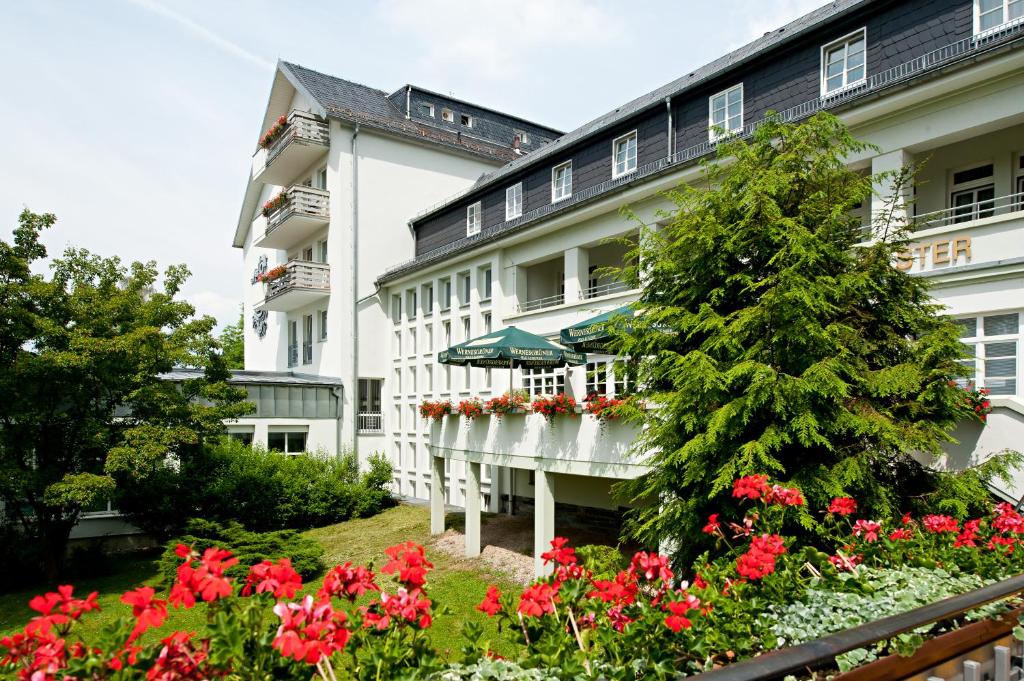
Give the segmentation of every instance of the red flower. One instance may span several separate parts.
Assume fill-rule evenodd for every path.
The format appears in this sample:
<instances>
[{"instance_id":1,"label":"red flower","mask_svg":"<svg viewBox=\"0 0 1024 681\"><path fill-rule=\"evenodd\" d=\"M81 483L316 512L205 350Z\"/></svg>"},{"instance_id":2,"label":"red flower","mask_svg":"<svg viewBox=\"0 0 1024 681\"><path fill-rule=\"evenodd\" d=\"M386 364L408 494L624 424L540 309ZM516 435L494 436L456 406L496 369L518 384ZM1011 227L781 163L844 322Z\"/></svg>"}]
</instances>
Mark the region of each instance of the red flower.
<instances>
[{"instance_id":1,"label":"red flower","mask_svg":"<svg viewBox=\"0 0 1024 681\"><path fill-rule=\"evenodd\" d=\"M209 658L209 640L205 641L197 648L192 642L192 633L177 631L161 641L163 645L153 667L146 674L147 681L179 681L192 680L199 681L211 678L216 673L203 663Z\"/></svg>"},{"instance_id":2,"label":"red flower","mask_svg":"<svg viewBox=\"0 0 1024 681\"><path fill-rule=\"evenodd\" d=\"M269 560L265 560L251 568L241 595L247 596L253 593L253 586L256 593L271 592L275 598L293 598L302 585L302 578L292 567L290 559L282 558L275 564Z\"/></svg>"},{"instance_id":3,"label":"red flower","mask_svg":"<svg viewBox=\"0 0 1024 681\"><path fill-rule=\"evenodd\" d=\"M784 541L781 536L764 534L759 537L754 537L748 550L737 559L737 573L746 579L757 580L774 572L776 565L776 557L786 552Z\"/></svg>"},{"instance_id":4,"label":"red flower","mask_svg":"<svg viewBox=\"0 0 1024 681\"><path fill-rule=\"evenodd\" d=\"M615 580L594 580L593 584L595 588L587 594L589 598L597 598L604 602L609 602L621 605L628 605L633 603L639 588L633 575L625 571L620 571L616 576Z\"/></svg>"},{"instance_id":5,"label":"red flower","mask_svg":"<svg viewBox=\"0 0 1024 681\"><path fill-rule=\"evenodd\" d=\"M541 556L545 564L553 561L561 565L575 565L577 561L574 548L567 547L569 539L562 537L556 537L551 542L552 550L542 553Z\"/></svg>"},{"instance_id":6,"label":"red flower","mask_svg":"<svg viewBox=\"0 0 1024 681\"><path fill-rule=\"evenodd\" d=\"M720 523L717 521L719 514L716 513L709 515L707 524L702 528L702 532L706 534L715 534L720 532Z\"/></svg>"},{"instance_id":7,"label":"red flower","mask_svg":"<svg viewBox=\"0 0 1024 681\"><path fill-rule=\"evenodd\" d=\"M998 516L992 520L992 528L999 532L1015 534L1024 532L1024 519L1019 512L1017 512L1011 504L1003 502L997 505L995 510Z\"/></svg>"},{"instance_id":8,"label":"red flower","mask_svg":"<svg viewBox=\"0 0 1024 681\"><path fill-rule=\"evenodd\" d=\"M380 571L385 574L397 574L397 580L410 589L418 589L426 583L427 572L433 568L433 564L426 560L423 546L410 541L403 544L395 545L384 550L390 560Z\"/></svg>"},{"instance_id":9,"label":"red flower","mask_svg":"<svg viewBox=\"0 0 1024 681\"><path fill-rule=\"evenodd\" d=\"M230 580L224 577L224 571L235 565L238 561L229 551L213 547L206 549L202 556L198 567L193 567L194 553L179 544L176 552L180 557L184 554L185 562L178 567L178 580L171 590L169 597L170 603L176 607L190 608L196 603L196 596L209 603L232 594L232 586Z\"/></svg>"},{"instance_id":10,"label":"red flower","mask_svg":"<svg viewBox=\"0 0 1024 681\"><path fill-rule=\"evenodd\" d=\"M990 550L997 550L997 547L1002 547L1004 555L1007 556L1013 554L1015 545L1018 540L1014 537L1005 537L997 535L991 538L987 544L987 548Z\"/></svg>"},{"instance_id":11,"label":"red flower","mask_svg":"<svg viewBox=\"0 0 1024 681\"><path fill-rule=\"evenodd\" d=\"M136 620L136 624L129 640L133 640L150 628L159 628L167 618L167 601L154 598L155 592L153 588L144 586L131 591L125 592L120 599L124 604L132 606L132 613Z\"/></svg>"},{"instance_id":12,"label":"red flower","mask_svg":"<svg viewBox=\"0 0 1024 681\"><path fill-rule=\"evenodd\" d=\"M379 587L375 582L374 573L363 566L357 566L353 567L351 561L344 564L336 566L329 571L325 578L322 586L318 593L318 597L325 600L333 596L341 596L353 602L361 595L368 591L380 591Z\"/></svg>"},{"instance_id":13,"label":"red flower","mask_svg":"<svg viewBox=\"0 0 1024 681\"><path fill-rule=\"evenodd\" d=\"M767 475L755 474L742 477L734 481L732 496L736 498L747 498L753 500L759 499L770 492L770 488L767 483Z\"/></svg>"},{"instance_id":14,"label":"red flower","mask_svg":"<svg viewBox=\"0 0 1024 681\"><path fill-rule=\"evenodd\" d=\"M959 532L959 524L956 519L946 515L941 515L933 514L922 517L922 524L927 531L933 533L955 533Z\"/></svg>"},{"instance_id":15,"label":"red flower","mask_svg":"<svg viewBox=\"0 0 1024 681\"><path fill-rule=\"evenodd\" d=\"M343 612L334 610L328 601L314 602L313 597L308 595L299 603L278 602L273 609L281 620L281 624L272 643L272 647L279 650L283 656L315 665L322 657L328 657L335 652L343 649L349 640L350 632L345 626L348 617Z\"/></svg>"},{"instance_id":16,"label":"red flower","mask_svg":"<svg viewBox=\"0 0 1024 681\"><path fill-rule=\"evenodd\" d=\"M779 485L773 485L766 496L766 500L770 503L783 506L802 506L805 502L802 494L798 489L792 488L785 488Z\"/></svg>"},{"instance_id":17,"label":"red flower","mask_svg":"<svg viewBox=\"0 0 1024 681\"><path fill-rule=\"evenodd\" d=\"M829 561L839 570L853 571L855 569L856 565L862 562L862 557L858 555L849 555L849 556L839 553L835 555L829 556Z\"/></svg>"},{"instance_id":18,"label":"red flower","mask_svg":"<svg viewBox=\"0 0 1024 681\"><path fill-rule=\"evenodd\" d=\"M906 528L899 528L892 531L888 536L889 540L894 541L903 540L907 540L911 539L913 534L912 531Z\"/></svg>"},{"instance_id":19,"label":"red flower","mask_svg":"<svg viewBox=\"0 0 1024 681\"><path fill-rule=\"evenodd\" d=\"M422 628L428 628L432 622L432 618L430 614L431 601L424 597L423 591L419 589L413 589L399 588L394 596L383 592L379 600L362 609L364 616L364 627L382 630L388 628L393 620L402 621L415 624Z\"/></svg>"},{"instance_id":20,"label":"red flower","mask_svg":"<svg viewBox=\"0 0 1024 681\"><path fill-rule=\"evenodd\" d=\"M666 583L671 581L673 577L673 573L669 567L669 559L665 556L659 554L642 552L636 552L632 560L629 571L632 576L643 575L648 581L659 580Z\"/></svg>"},{"instance_id":21,"label":"red flower","mask_svg":"<svg viewBox=\"0 0 1024 681\"><path fill-rule=\"evenodd\" d=\"M841 516L847 516L853 514L857 508L856 500L848 497L837 497L833 498L828 509L829 513Z\"/></svg>"},{"instance_id":22,"label":"red flower","mask_svg":"<svg viewBox=\"0 0 1024 681\"><path fill-rule=\"evenodd\" d=\"M958 535L954 543L954 547L975 547L977 536L980 527L981 519L973 519L965 522L962 531Z\"/></svg>"},{"instance_id":23,"label":"red flower","mask_svg":"<svg viewBox=\"0 0 1024 681\"><path fill-rule=\"evenodd\" d=\"M557 589L552 585L544 583L539 583L531 586L525 590L521 596L518 608L519 613L527 617L539 617L555 611L555 603L558 599Z\"/></svg>"},{"instance_id":24,"label":"red flower","mask_svg":"<svg viewBox=\"0 0 1024 681\"><path fill-rule=\"evenodd\" d=\"M667 601L663 607L669 612L664 621L664 625L676 633L685 628L689 629L692 625L690 620L684 616L688 611L700 608L700 600L692 595L686 594L683 600L677 601Z\"/></svg>"},{"instance_id":25,"label":"red flower","mask_svg":"<svg viewBox=\"0 0 1024 681\"><path fill-rule=\"evenodd\" d=\"M498 613L501 609L500 599L501 593L499 589L491 584L488 588L485 598L475 609L492 617Z\"/></svg>"},{"instance_id":26,"label":"red flower","mask_svg":"<svg viewBox=\"0 0 1024 681\"><path fill-rule=\"evenodd\" d=\"M861 537L867 542L872 543L878 540L878 533L881 529L882 525L878 522L860 519L854 523L853 530L854 536Z\"/></svg>"}]
</instances>

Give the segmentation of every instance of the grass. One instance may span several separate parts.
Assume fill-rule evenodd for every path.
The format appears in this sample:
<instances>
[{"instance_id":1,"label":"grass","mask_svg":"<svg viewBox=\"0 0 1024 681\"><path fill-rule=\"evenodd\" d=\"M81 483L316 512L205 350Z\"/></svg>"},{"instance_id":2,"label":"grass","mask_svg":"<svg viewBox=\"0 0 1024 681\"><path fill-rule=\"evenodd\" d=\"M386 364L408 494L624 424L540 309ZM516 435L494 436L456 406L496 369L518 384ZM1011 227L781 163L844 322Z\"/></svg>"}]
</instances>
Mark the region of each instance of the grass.
<instances>
[{"instance_id":1,"label":"grass","mask_svg":"<svg viewBox=\"0 0 1024 681\"><path fill-rule=\"evenodd\" d=\"M430 550L429 509L423 506L399 505L371 518L353 520L304 532L325 548L325 564L329 566L348 561L359 564L372 562L378 568L383 564L385 547L411 540L426 545L428 558L436 568L428 577L427 591L431 598L448 610L436 616L430 632L436 647L443 653L458 653L462 644L461 633L462 623L471 618L485 625L485 638L492 642L491 648L501 654L510 652L512 648L499 639L495 624L474 610L483 597L489 584L497 584L503 591L517 588L509 579L484 565ZM102 612L86 614L81 621L82 632L94 632L114 619L128 613L128 608L119 602L120 594L143 583L160 588L157 567L157 555L118 559L116 572L97 578L72 580L77 595L98 591ZM32 596L51 587L40 586L32 589L0 594L0 635L8 634L22 627L34 613L26 605ZM147 633L147 637L158 638L173 629L198 630L205 621L205 607L201 604L190 610L170 610L170 617L161 630ZM389 576L380 575L378 581L387 590L393 583ZM308 583L307 591L315 591L323 581L321 577ZM458 525L453 516L448 526Z\"/></svg>"}]
</instances>

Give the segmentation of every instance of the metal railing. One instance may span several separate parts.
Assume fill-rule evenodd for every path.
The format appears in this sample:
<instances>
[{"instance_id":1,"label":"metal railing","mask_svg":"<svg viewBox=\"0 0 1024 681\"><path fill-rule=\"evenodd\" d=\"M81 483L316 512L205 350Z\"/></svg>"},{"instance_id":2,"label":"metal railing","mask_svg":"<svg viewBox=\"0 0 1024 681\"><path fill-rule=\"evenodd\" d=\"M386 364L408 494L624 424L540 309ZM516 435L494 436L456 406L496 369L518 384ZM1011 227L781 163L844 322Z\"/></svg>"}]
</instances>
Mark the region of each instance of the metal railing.
<instances>
[{"instance_id":1,"label":"metal railing","mask_svg":"<svg viewBox=\"0 0 1024 681\"><path fill-rule=\"evenodd\" d=\"M527 301L517 305L517 312L523 312L532 311L563 304L565 300L564 294L557 294L551 296Z\"/></svg>"},{"instance_id":2,"label":"metal railing","mask_svg":"<svg viewBox=\"0 0 1024 681\"><path fill-rule=\"evenodd\" d=\"M836 656L886 640L929 624L950 619L989 603L1020 594L1024 589L1024 574L973 591L935 602L908 612L887 617L799 645L772 651L750 659L698 675L702 681L772 681L793 673L805 677L810 670L834 668ZM950 657L956 657L958 653L950 650Z\"/></svg>"},{"instance_id":3,"label":"metal railing","mask_svg":"<svg viewBox=\"0 0 1024 681\"><path fill-rule=\"evenodd\" d=\"M328 264L293 260L286 263L286 272L279 277L267 282L267 286L265 299L269 300L274 297L295 289L309 289L330 291L329 277L330 269Z\"/></svg>"},{"instance_id":4,"label":"metal railing","mask_svg":"<svg viewBox=\"0 0 1024 681\"><path fill-rule=\"evenodd\" d=\"M1024 211L1024 192L986 199L972 203L918 215L912 219L915 229L925 229L969 222L974 220L1017 212Z\"/></svg>"},{"instance_id":5,"label":"metal railing","mask_svg":"<svg viewBox=\"0 0 1024 681\"><path fill-rule=\"evenodd\" d=\"M269 165L287 146L293 142L308 144L329 145L329 130L328 123L307 112L293 110L288 114L287 125L284 131L266 150L267 154L265 164Z\"/></svg>"},{"instance_id":6,"label":"metal railing","mask_svg":"<svg viewBox=\"0 0 1024 681\"><path fill-rule=\"evenodd\" d=\"M714 153L719 143L729 140L748 137L767 120L789 123L807 118L820 111L844 105L864 96L898 84L928 71L942 67L995 46L1004 41L1024 35L1024 22L1016 22L998 27L977 35L962 39L868 77L860 84L826 96L813 99L749 124L733 134L714 141L708 140L683 149L678 149L671 155L639 167L633 173L605 181L593 186L573 193L571 197L553 204L546 204L511 220L483 229L478 233L424 253L410 260L387 269L380 279L385 280L396 276L406 269L431 263L499 235L515 231L526 225L555 212L560 212L595 197ZM419 219L477 190L479 186L475 184L415 218Z\"/></svg>"},{"instance_id":7,"label":"metal railing","mask_svg":"<svg viewBox=\"0 0 1024 681\"><path fill-rule=\"evenodd\" d=\"M621 292L629 290L629 286L626 282L618 281L607 283L594 285L583 289L581 299L589 299Z\"/></svg>"},{"instance_id":8,"label":"metal railing","mask_svg":"<svg viewBox=\"0 0 1024 681\"><path fill-rule=\"evenodd\" d=\"M264 234L269 234L289 218L296 215L301 216L329 219L329 192L325 190L299 185L288 188L285 192L287 200L282 206L267 216L267 223Z\"/></svg>"},{"instance_id":9,"label":"metal railing","mask_svg":"<svg viewBox=\"0 0 1024 681\"><path fill-rule=\"evenodd\" d=\"M294 367L298 365L298 348L297 344L292 344L287 346L287 367Z\"/></svg>"},{"instance_id":10,"label":"metal railing","mask_svg":"<svg viewBox=\"0 0 1024 681\"><path fill-rule=\"evenodd\" d=\"M384 433L383 422L383 414L380 412L362 412L357 414L357 425L359 433Z\"/></svg>"}]
</instances>

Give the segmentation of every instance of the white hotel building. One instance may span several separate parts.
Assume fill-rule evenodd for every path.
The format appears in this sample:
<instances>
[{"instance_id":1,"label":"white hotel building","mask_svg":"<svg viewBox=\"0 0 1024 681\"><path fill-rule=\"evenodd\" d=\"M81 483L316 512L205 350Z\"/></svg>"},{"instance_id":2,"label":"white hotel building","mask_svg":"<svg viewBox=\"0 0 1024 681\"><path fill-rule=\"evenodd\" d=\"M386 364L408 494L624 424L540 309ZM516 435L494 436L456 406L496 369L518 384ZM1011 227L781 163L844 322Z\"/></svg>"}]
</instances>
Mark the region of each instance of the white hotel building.
<instances>
[{"instance_id":1,"label":"white hotel building","mask_svg":"<svg viewBox=\"0 0 1024 681\"><path fill-rule=\"evenodd\" d=\"M508 389L508 372L440 366L436 354L448 346L509 325L555 339L562 328L629 302L637 293L595 275L594 269L622 262L623 249L606 241L637 230L618 210L625 204L648 223L668 204L660 192L699 177L698 161L714 154L715 127L746 135L769 110L796 121L825 109L844 119L857 137L881 149L849 160L851 167L871 173L925 161L914 187L915 242L909 271L932 281L934 295L964 326L964 341L976 350L976 383L991 390L994 409L986 426L964 424L942 465L962 468L1007 448L1024 448L1024 377L1021 346L1024 298L1024 0L837 0L567 134L410 85L388 93L280 62L260 130L286 117L285 133L255 153L234 241L245 259L246 375L275 381L284 392L289 380L341 387L336 412L303 417L262 414L230 426L241 436L288 449L356 447L360 457L384 451L394 464L396 493L434 501L434 530L443 527L443 502L467 508L467 553L479 552L479 510L534 512L537 546L542 548L561 522L614 526L619 510L609 493L611 483L643 472L642 462L626 456L634 431L615 422L603 430L590 416L548 423L538 415L485 416L467 424L454 415L435 425L417 416L421 400L497 396ZM591 366L513 375L514 384L539 394L565 389L579 399L592 390L613 394L624 387L609 357L591 356ZM283 191L288 205L263 216L262 206ZM254 275L284 265L285 274L267 284ZM1014 486L999 492L1015 498L1024 492L1024 471ZM594 363L608 369L597 379Z\"/></svg>"}]
</instances>

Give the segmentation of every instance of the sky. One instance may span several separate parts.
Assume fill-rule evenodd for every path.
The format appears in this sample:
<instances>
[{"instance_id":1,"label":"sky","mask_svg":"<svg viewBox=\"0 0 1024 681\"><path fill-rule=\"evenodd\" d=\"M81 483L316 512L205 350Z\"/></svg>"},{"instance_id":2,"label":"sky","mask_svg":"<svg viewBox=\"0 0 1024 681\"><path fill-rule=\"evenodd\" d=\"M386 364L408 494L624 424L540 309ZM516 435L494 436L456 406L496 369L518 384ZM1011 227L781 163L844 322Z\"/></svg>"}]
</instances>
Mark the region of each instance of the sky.
<instances>
[{"instance_id":1,"label":"sky","mask_svg":"<svg viewBox=\"0 0 1024 681\"><path fill-rule=\"evenodd\" d=\"M154 260L162 267L184 262L193 273L183 293L200 314L213 315L221 325L237 319L243 284L241 252L230 245L278 58L391 92L408 82L568 131L668 82L821 5L824 0L640 0L614 2L598 0L404 0L303 2L216 0L35 0L6 3L0 29L0 60L4 92L0 106L0 238L8 241L22 209L56 213L59 222L43 238L52 256L70 245L127 261Z\"/></svg>"}]
</instances>

